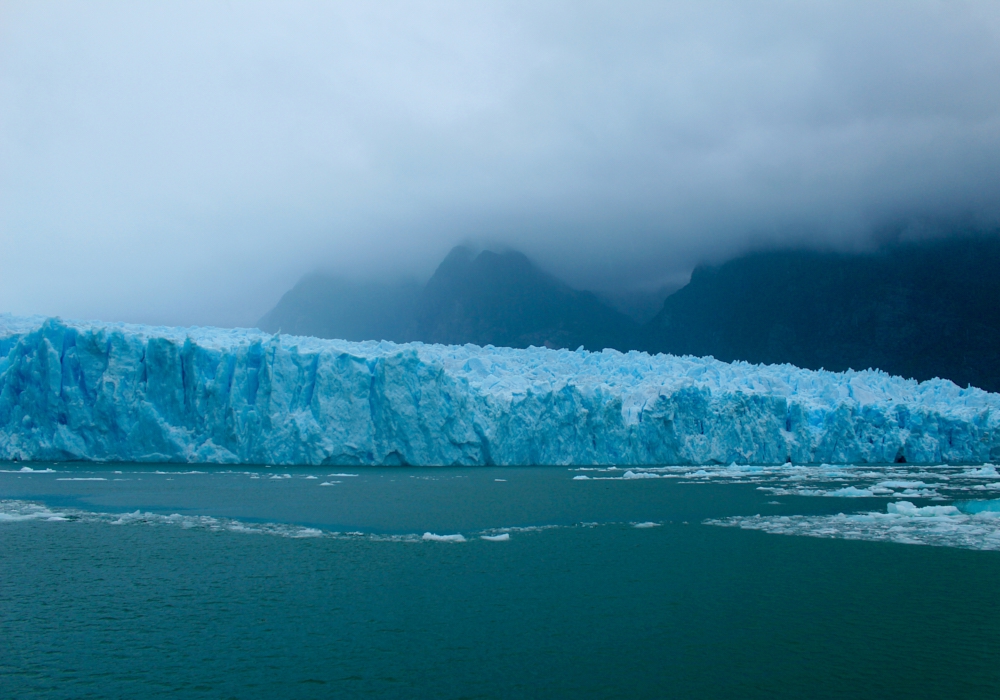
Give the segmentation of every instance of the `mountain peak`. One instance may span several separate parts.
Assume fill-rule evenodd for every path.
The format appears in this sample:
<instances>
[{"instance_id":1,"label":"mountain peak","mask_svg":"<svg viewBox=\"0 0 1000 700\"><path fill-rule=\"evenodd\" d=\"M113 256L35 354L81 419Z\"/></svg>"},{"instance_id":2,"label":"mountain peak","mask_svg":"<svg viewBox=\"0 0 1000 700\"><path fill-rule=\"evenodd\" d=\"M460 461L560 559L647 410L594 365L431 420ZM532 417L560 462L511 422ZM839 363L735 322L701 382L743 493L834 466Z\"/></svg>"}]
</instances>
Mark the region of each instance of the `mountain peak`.
<instances>
[{"instance_id":1,"label":"mountain peak","mask_svg":"<svg viewBox=\"0 0 1000 700\"><path fill-rule=\"evenodd\" d=\"M323 275L306 276L259 322L261 329L355 340L376 339L517 347L537 346L600 349L611 346L625 351L634 345L638 325L631 319L601 302L592 294L575 290L536 266L525 254L515 251L475 251L465 246L457 246L450 251L424 287L349 282Z\"/></svg>"}]
</instances>

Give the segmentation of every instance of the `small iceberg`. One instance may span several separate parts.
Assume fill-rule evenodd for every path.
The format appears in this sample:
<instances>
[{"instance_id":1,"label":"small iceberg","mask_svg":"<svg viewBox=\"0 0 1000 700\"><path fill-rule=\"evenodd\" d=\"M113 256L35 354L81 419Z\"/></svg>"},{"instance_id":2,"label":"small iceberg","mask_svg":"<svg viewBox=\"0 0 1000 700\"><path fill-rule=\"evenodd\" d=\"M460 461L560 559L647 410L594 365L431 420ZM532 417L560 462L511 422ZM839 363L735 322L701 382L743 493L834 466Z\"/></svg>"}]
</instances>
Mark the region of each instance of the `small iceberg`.
<instances>
[{"instance_id":1,"label":"small iceberg","mask_svg":"<svg viewBox=\"0 0 1000 700\"><path fill-rule=\"evenodd\" d=\"M460 534L444 535L440 535L426 531L421 538L426 541L447 542L465 542L466 540L464 536Z\"/></svg>"},{"instance_id":2,"label":"small iceberg","mask_svg":"<svg viewBox=\"0 0 1000 700\"><path fill-rule=\"evenodd\" d=\"M854 486L849 486L847 487L831 491L829 491L825 496L836 497L845 497L849 498L870 497L874 495L873 491L868 489L860 489Z\"/></svg>"},{"instance_id":3,"label":"small iceberg","mask_svg":"<svg viewBox=\"0 0 1000 700\"><path fill-rule=\"evenodd\" d=\"M961 511L956 507L951 505L943 506L935 506L917 507L912 502L905 501L887 504L887 513L890 514L912 517L937 517L959 515Z\"/></svg>"}]
</instances>

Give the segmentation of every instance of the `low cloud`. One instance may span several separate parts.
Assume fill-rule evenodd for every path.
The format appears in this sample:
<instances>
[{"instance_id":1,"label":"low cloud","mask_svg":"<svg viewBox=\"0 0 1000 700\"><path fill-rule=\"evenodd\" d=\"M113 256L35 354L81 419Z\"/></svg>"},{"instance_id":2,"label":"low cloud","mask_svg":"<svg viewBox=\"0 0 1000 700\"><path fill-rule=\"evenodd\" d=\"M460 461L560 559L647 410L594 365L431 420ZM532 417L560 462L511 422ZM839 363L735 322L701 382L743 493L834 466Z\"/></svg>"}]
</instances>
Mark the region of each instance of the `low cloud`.
<instances>
[{"instance_id":1,"label":"low cloud","mask_svg":"<svg viewBox=\"0 0 1000 700\"><path fill-rule=\"evenodd\" d=\"M769 244L862 249L882 232L996 225L1000 211L1000 8L996 3L577 3L173 3L5 3L0 6L0 289L3 311L164 323L250 325L301 275L320 267L353 277L427 276L451 246L464 241L517 248L579 288L651 287L682 278L696 265Z\"/></svg>"}]
</instances>

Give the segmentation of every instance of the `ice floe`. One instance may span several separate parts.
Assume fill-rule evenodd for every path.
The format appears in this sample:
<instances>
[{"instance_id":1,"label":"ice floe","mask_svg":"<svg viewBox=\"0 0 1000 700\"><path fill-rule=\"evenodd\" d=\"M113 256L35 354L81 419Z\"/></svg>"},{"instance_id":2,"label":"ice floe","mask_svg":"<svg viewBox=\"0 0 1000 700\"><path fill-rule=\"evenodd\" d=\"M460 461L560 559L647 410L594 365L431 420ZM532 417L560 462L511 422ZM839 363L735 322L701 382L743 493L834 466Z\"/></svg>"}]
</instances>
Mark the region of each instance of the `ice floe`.
<instances>
[{"instance_id":1,"label":"ice floe","mask_svg":"<svg viewBox=\"0 0 1000 700\"><path fill-rule=\"evenodd\" d=\"M837 515L745 516L706 520L704 524L761 531L773 534L874 541L953 547L981 550L1000 550L1000 509L964 512L954 505L918 507L907 500L887 504L886 512L869 512Z\"/></svg>"},{"instance_id":2,"label":"ice floe","mask_svg":"<svg viewBox=\"0 0 1000 700\"><path fill-rule=\"evenodd\" d=\"M460 534L440 535L426 531L421 538L426 541L447 542L465 542L466 538Z\"/></svg>"},{"instance_id":3,"label":"ice floe","mask_svg":"<svg viewBox=\"0 0 1000 700\"><path fill-rule=\"evenodd\" d=\"M753 484L761 491L777 496L837 497L844 498L922 498L936 500L947 500L984 491L1000 490L996 467L990 463L977 467L943 465L802 465L788 463L781 465L766 466L754 465L705 466L695 470L683 465L634 467L624 472L614 468L581 467L574 470L585 473L573 475L572 479L583 481L653 479L674 479L686 483L727 484Z\"/></svg>"}]
</instances>

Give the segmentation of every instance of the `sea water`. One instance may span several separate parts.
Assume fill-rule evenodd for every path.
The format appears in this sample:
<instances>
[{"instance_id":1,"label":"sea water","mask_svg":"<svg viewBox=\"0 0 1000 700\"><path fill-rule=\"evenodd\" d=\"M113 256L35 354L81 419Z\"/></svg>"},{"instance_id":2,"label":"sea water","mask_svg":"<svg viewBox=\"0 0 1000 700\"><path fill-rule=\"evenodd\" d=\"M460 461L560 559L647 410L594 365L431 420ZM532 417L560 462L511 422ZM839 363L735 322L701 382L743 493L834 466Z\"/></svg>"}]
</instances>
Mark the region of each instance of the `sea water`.
<instances>
[{"instance_id":1,"label":"sea water","mask_svg":"<svg viewBox=\"0 0 1000 700\"><path fill-rule=\"evenodd\" d=\"M1000 530L993 505L1000 496L1000 476L995 467L837 467L589 469L545 468L216 468L121 464L103 465L0 464L0 697L352 698L599 698L999 697L1000 693Z\"/></svg>"}]
</instances>

